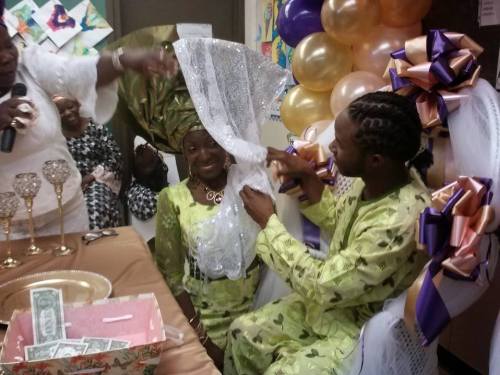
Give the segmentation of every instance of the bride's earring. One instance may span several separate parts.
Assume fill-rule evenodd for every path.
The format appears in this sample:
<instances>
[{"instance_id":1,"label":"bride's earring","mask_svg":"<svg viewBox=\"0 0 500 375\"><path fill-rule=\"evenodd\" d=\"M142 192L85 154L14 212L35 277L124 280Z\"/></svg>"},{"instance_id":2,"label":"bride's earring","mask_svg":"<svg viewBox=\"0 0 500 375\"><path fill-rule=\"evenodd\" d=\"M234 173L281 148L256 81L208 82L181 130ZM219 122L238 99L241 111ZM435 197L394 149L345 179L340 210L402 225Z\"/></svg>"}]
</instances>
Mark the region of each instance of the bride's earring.
<instances>
[{"instance_id":1,"label":"bride's earring","mask_svg":"<svg viewBox=\"0 0 500 375\"><path fill-rule=\"evenodd\" d=\"M224 169L227 171L229 170L232 164L232 163L231 159L229 155L226 155L226 157L224 165Z\"/></svg>"},{"instance_id":2,"label":"bride's earring","mask_svg":"<svg viewBox=\"0 0 500 375\"><path fill-rule=\"evenodd\" d=\"M188 165L188 177L192 184L193 183L197 183L197 179L193 174L191 169L191 165Z\"/></svg>"}]
</instances>

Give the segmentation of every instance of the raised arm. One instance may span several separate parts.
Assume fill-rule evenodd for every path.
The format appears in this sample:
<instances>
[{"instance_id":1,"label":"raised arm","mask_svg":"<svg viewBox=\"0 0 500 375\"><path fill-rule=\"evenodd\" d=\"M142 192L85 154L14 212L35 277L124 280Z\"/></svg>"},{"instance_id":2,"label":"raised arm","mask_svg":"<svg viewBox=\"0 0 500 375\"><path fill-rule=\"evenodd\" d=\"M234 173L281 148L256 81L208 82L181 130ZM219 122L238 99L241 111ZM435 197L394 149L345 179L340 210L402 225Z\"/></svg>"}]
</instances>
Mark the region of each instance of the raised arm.
<instances>
[{"instance_id":1,"label":"raised arm","mask_svg":"<svg viewBox=\"0 0 500 375\"><path fill-rule=\"evenodd\" d=\"M127 50L119 49L111 53L103 53L97 62L97 78L96 87L98 88L109 84L121 76L127 70L132 70L142 75L149 76L156 74L164 75L167 79L178 73L178 64L175 58L164 49L148 50Z\"/></svg>"}]
</instances>

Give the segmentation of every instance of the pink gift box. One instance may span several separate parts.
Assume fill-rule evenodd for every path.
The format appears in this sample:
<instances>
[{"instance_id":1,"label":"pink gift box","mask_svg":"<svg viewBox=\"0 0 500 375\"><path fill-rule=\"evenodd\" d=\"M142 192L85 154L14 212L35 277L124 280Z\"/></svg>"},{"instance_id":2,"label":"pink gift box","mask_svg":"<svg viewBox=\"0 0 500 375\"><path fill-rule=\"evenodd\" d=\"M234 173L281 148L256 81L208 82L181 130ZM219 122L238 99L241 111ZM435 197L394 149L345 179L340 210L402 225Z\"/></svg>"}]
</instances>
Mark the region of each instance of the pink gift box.
<instances>
[{"instance_id":1,"label":"pink gift box","mask_svg":"<svg viewBox=\"0 0 500 375\"><path fill-rule=\"evenodd\" d=\"M130 341L130 348L93 354L64 358L28 362L24 360L24 347L34 344L31 311L18 311L14 312L7 330L0 358L0 373L7 375L30 375L97 374L115 375L122 374L132 375L145 374L153 374L155 369L159 362L166 338L162 317L156 298L153 294L144 294L139 296L123 297L96 301L89 304L72 304L64 306L64 314L67 339L79 339L84 336L109 338Z\"/></svg>"}]
</instances>

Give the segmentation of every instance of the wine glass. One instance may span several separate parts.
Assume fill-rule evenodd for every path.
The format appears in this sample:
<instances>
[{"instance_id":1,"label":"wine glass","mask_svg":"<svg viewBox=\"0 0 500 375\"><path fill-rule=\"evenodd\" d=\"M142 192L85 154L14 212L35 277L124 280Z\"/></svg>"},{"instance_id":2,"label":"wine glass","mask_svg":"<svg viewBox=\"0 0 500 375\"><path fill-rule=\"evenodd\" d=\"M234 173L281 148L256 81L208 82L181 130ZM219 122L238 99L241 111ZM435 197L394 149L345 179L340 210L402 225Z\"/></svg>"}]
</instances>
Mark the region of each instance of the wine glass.
<instances>
[{"instance_id":1,"label":"wine glass","mask_svg":"<svg viewBox=\"0 0 500 375\"><path fill-rule=\"evenodd\" d=\"M53 185L57 198L60 220L60 233L61 231L60 245L54 249L54 256L64 256L72 254L75 250L65 245L64 220L64 216L62 203L63 187L64 184L70 175L71 170L66 160L62 159L50 160L45 162L42 168L42 172L46 180Z\"/></svg>"},{"instance_id":2,"label":"wine glass","mask_svg":"<svg viewBox=\"0 0 500 375\"><path fill-rule=\"evenodd\" d=\"M0 220L2 223L4 232L6 239L7 252L7 256L1 263L1 268L14 268L19 266L22 262L12 257L11 248L10 236L11 226L11 221L17 210L19 205L19 200L14 192L5 192L0 194Z\"/></svg>"},{"instance_id":3,"label":"wine glass","mask_svg":"<svg viewBox=\"0 0 500 375\"><path fill-rule=\"evenodd\" d=\"M41 180L36 173L22 173L15 176L13 187L18 196L24 199L24 202L28 213L30 237L30 245L26 251L26 255L31 256L42 254L43 250L36 246L35 241L35 232L32 212L33 210L33 202L40 189L41 184Z\"/></svg>"}]
</instances>

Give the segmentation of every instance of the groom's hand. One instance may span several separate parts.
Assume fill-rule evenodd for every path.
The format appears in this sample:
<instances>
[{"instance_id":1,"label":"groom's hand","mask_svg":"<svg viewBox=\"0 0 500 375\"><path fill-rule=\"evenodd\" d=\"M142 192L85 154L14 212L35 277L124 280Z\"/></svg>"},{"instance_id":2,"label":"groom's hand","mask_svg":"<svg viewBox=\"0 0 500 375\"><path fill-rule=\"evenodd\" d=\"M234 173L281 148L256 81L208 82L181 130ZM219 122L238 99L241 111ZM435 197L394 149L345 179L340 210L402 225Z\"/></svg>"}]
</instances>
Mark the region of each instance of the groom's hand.
<instances>
[{"instance_id":1,"label":"groom's hand","mask_svg":"<svg viewBox=\"0 0 500 375\"><path fill-rule=\"evenodd\" d=\"M267 224L271 216L275 213L274 208L273 202L270 196L259 191L254 190L248 186L244 186L244 187L240 192L240 196L244 204L244 207L247 212L258 225L263 229L267 226Z\"/></svg>"}]
</instances>

